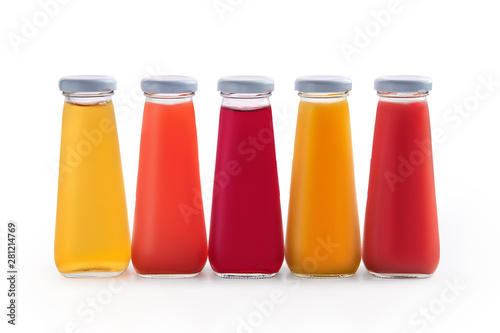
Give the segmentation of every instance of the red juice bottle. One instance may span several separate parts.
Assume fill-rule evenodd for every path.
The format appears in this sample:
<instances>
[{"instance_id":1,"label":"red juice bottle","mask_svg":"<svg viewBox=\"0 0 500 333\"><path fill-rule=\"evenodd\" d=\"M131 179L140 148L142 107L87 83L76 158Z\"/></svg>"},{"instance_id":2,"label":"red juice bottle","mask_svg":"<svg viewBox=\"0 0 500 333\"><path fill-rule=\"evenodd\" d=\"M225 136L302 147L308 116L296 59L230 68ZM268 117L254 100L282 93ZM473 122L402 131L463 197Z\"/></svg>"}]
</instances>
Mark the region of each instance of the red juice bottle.
<instances>
[{"instance_id":1,"label":"red juice bottle","mask_svg":"<svg viewBox=\"0 0 500 333\"><path fill-rule=\"evenodd\" d=\"M271 107L269 101L269 97L274 87L273 79L264 77L242 76L236 77L222 77L217 84L223 98L220 115L217 151L209 242L209 258L212 268L219 277L250 278L263 278L275 276L283 264L284 257L284 243L274 138Z\"/></svg>"},{"instance_id":2,"label":"red juice bottle","mask_svg":"<svg viewBox=\"0 0 500 333\"><path fill-rule=\"evenodd\" d=\"M195 277L204 267L207 257L207 242L200 182L197 139L194 108L192 98L197 88L197 79L181 76L153 76L142 79L141 86L146 96L142 128L138 175L134 226L132 244L132 262L137 273L144 277L164 278L173 277Z\"/></svg>"},{"instance_id":3,"label":"red juice bottle","mask_svg":"<svg viewBox=\"0 0 500 333\"><path fill-rule=\"evenodd\" d=\"M374 136L364 229L363 260L369 272L376 276L389 278L400 277L430 277L436 269L439 261L439 238L432 155L431 136L428 107L426 97L433 86L430 78L415 76L387 76L377 78L374 83L380 99L378 104Z\"/></svg>"}]
</instances>

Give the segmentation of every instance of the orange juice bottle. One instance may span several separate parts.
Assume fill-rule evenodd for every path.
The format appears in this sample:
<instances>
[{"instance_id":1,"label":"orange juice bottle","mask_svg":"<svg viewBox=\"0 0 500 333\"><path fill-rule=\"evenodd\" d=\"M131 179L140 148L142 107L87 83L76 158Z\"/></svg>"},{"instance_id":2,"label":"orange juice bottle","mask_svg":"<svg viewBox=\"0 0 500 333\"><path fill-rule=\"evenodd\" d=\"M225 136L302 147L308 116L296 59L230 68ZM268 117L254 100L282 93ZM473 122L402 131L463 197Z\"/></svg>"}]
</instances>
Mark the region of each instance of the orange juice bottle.
<instances>
[{"instance_id":1,"label":"orange juice bottle","mask_svg":"<svg viewBox=\"0 0 500 333\"><path fill-rule=\"evenodd\" d=\"M62 126L57 208L54 256L57 268L64 277L108 277L117 276L127 269L130 259L130 238L118 138L114 110L111 97L116 87L115 78L104 76L71 76L61 78L59 85L65 97Z\"/></svg>"},{"instance_id":2,"label":"orange juice bottle","mask_svg":"<svg viewBox=\"0 0 500 333\"><path fill-rule=\"evenodd\" d=\"M351 87L351 80L345 77L331 76L308 76L298 78L295 83L295 89L299 91L300 100L297 123L293 161L285 253L287 264L293 273L302 277L343 277L352 276L359 267L361 256L360 236L355 185L349 111L347 97Z\"/></svg>"}]
</instances>

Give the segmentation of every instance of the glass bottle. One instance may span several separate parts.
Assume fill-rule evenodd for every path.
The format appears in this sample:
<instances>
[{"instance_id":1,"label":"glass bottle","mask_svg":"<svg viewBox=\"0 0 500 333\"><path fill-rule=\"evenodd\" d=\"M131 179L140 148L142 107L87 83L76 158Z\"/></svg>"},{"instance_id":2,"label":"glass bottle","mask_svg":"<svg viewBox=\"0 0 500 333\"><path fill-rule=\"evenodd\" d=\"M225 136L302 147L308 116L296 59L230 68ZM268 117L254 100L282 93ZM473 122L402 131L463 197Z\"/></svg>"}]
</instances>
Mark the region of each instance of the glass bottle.
<instances>
[{"instance_id":1,"label":"glass bottle","mask_svg":"<svg viewBox=\"0 0 500 333\"><path fill-rule=\"evenodd\" d=\"M436 269L439 261L439 238L429 115L428 105L426 97L432 88L432 82L430 78L418 76L385 76L375 79L375 88L380 98L377 109L364 228L363 261L369 272L376 276L388 278L401 277L414 277L423 278L432 275Z\"/></svg>"},{"instance_id":2,"label":"glass bottle","mask_svg":"<svg viewBox=\"0 0 500 333\"><path fill-rule=\"evenodd\" d=\"M130 239L125 195L120 154L117 130L113 105L111 98L116 87L116 79L106 76L68 76L60 79L59 87L65 97L62 124L57 208L54 255L56 265L61 274L67 277L110 277L119 275L127 269L130 259Z\"/></svg>"},{"instance_id":3,"label":"glass bottle","mask_svg":"<svg viewBox=\"0 0 500 333\"><path fill-rule=\"evenodd\" d=\"M300 99L295 140L286 241L286 261L292 272L301 277L345 277L352 276L358 268L361 260L361 248L354 171L350 124L349 108L347 100L352 84L350 78L335 76L307 76L298 78L295 82L295 89L299 91Z\"/></svg>"},{"instance_id":4,"label":"glass bottle","mask_svg":"<svg viewBox=\"0 0 500 333\"><path fill-rule=\"evenodd\" d=\"M284 255L284 245L273 127L272 122L272 114L269 98L274 88L274 83L271 78L256 76L232 76L221 78L218 82L218 89L223 97L220 115L210 231L209 248L209 258L211 266L219 277L250 278L262 278L275 276L283 263Z\"/></svg>"},{"instance_id":5,"label":"glass bottle","mask_svg":"<svg viewBox=\"0 0 500 333\"><path fill-rule=\"evenodd\" d=\"M132 247L132 262L137 273L144 277L166 278L171 277L194 277L204 268L207 257L207 242L200 180L197 137L194 108L192 99L197 89L197 79L184 76L153 76L142 79L141 86L146 98L142 128Z\"/></svg>"}]
</instances>

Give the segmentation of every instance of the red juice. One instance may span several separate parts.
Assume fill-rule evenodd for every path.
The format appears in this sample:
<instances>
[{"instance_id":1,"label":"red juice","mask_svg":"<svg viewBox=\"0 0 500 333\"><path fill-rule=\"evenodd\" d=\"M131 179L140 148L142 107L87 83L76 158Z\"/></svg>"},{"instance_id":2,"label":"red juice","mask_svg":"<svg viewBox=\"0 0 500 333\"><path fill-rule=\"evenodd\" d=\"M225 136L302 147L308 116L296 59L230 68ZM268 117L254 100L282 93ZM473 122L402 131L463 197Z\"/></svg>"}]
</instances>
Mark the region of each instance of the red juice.
<instances>
[{"instance_id":1,"label":"red juice","mask_svg":"<svg viewBox=\"0 0 500 333\"><path fill-rule=\"evenodd\" d=\"M232 109L222 106L220 116L218 142L214 183L209 246L209 260L214 271L222 275L273 274L278 272L284 260L284 244L275 148L271 108L270 106L249 110Z\"/></svg>"},{"instance_id":2,"label":"red juice","mask_svg":"<svg viewBox=\"0 0 500 333\"><path fill-rule=\"evenodd\" d=\"M439 260L439 241L432 154L428 106L425 99L404 99L386 98L378 103L374 137L364 230L363 261L368 270L378 276L387 277L395 276L422 277L428 276L436 270Z\"/></svg>"}]
</instances>

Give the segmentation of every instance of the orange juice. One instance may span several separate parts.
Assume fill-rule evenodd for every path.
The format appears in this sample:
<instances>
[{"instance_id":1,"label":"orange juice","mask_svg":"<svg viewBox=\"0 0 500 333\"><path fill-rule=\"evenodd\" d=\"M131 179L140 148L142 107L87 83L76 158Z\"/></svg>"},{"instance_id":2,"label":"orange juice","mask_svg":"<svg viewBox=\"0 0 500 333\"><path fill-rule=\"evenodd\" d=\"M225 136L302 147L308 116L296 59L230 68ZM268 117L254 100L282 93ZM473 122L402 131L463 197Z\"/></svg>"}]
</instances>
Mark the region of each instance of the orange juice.
<instances>
[{"instance_id":1,"label":"orange juice","mask_svg":"<svg viewBox=\"0 0 500 333\"><path fill-rule=\"evenodd\" d=\"M67 97L63 111L59 178L54 255L57 268L66 277L99 277L114 276L123 272L128 266L130 258L130 238L121 163L114 111L110 97L96 104L82 104L69 102Z\"/></svg>"},{"instance_id":2,"label":"orange juice","mask_svg":"<svg viewBox=\"0 0 500 333\"><path fill-rule=\"evenodd\" d=\"M299 276L322 277L336 277L353 275L359 266L361 256L360 237L356 195L348 102L345 94L335 95L320 94L320 98L303 94L299 106L292 171L286 243L286 261L292 272Z\"/></svg>"}]
</instances>

